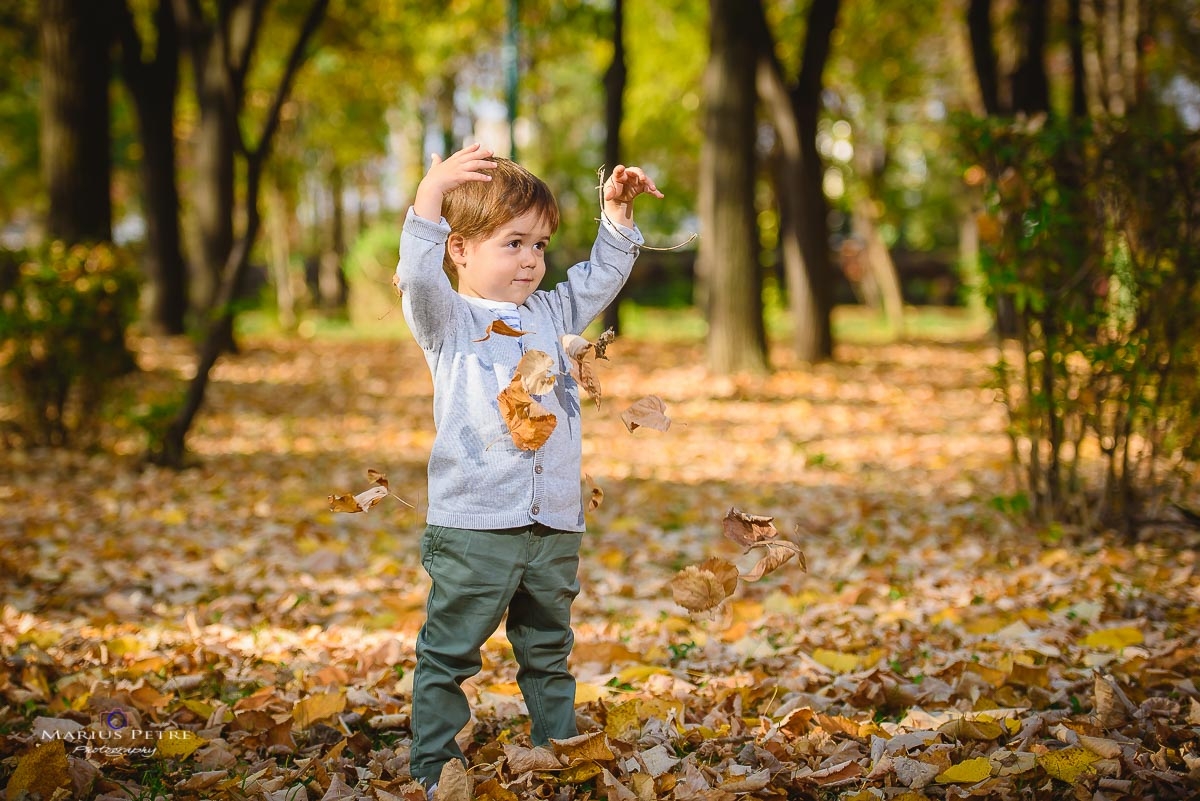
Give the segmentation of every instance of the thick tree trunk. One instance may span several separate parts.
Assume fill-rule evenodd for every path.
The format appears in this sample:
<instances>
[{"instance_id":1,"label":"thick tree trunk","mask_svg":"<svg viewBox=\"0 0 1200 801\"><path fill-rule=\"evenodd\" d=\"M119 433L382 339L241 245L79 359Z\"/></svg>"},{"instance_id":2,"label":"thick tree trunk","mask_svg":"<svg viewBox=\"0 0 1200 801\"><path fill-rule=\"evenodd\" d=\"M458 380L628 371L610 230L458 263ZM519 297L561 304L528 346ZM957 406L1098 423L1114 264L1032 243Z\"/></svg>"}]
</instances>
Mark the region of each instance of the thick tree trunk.
<instances>
[{"instance_id":1,"label":"thick tree trunk","mask_svg":"<svg viewBox=\"0 0 1200 801\"><path fill-rule=\"evenodd\" d=\"M624 19L623 0L614 0L612 13L613 23L612 35L613 55L609 67L604 76L605 98L605 120L606 132L604 164L610 172L621 160L620 129L623 118L624 94L627 81L627 68L623 33ZM603 317L603 328L611 328L619 334L619 308L625 294L624 288L605 311Z\"/></svg>"},{"instance_id":2,"label":"thick tree trunk","mask_svg":"<svg viewBox=\"0 0 1200 801\"><path fill-rule=\"evenodd\" d=\"M112 41L111 10L109 0L40 0L41 81L41 117L40 140L42 172L50 198L46 224L47 236L71 243L112 239L110 104L108 85L113 71L109 52Z\"/></svg>"},{"instance_id":3,"label":"thick tree trunk","mask_svg":"<svg viewBox=\"0 0 1200 801\"><path fill-rule=\"evenodd\" d=\"M757 60L753 32L742 3L737 0L710 0L710 54L705 76L705 136L701 162L702 227L706 236L701 241L700 255L708 285L708 363L711 370L724 374L742 371L761 372L767 369L754 193L756 125L755 112L755 67Z\"/></svg>"},{"instance_id":4,"label":"thick tree trunk","mask_svg":"<svg viewBox=\"0 0 1200 801\"><path fill-rule=\"evenodd\" d=\"M775 43L767 24L761 0L757 0L744 10L752 25L756 43L758 90L764 100L780 143L780 168L776 188L780 217L780 238L790 316L794 326L793 347L800 360L813 362L831 358L833 345L831 323L834 273L828 246L827 207L822 185L824 167L816 147L816 129L823 72L838 11L838 0L815 0L810 9L803 62L797 82L789 88L775 53Z\"/></svg>"},{"instance_id":5,"label":"thick tree trunk","mask_svg":"<svg viewBox=\"0 0 1200 801\"><path fill-rule=\"evenodd\" d=\"M145 256L146 271L151 281L152 305L149 316L151 326L159 332L172 335L184 333L189 303L189 286L180 230L180 201L177 183L174 119L179 81L180 48L178 27L169 0L161 0L154 16L156 37L153 60L142 61L142 43L127 5L123 3L119 22L122 44L122 62L125 82L134 100L143 152L141 171L143 194L143 212L147 227Z\"/></svg>"},{"instance_id":6,"label":"thick tree trunk","mask_svg":"<svg viewBox=\"0 0 1200 801\"><path fill-rule=\"evenodd\" d=\"M196 374L189 385L182 408L169 426L159 450L151 458L173 467L182 467L185 459L187 435L203 403L212 369L221 354L228 350L234 319L234 301L247 273L251 250L258 235L261 221L259 207L261 179L279 123L282 108L289 95L296 76L307 55L308 45L325 15L330 0L313 0L287 62L270 107L265 115L261 135L255 148L242 147L245 158L245 218L241 233L223 262L213 306L213 314L200 350ZM223 19L217 28L224 37L233 29L243 39L242 46L232 47L228 40L218 44L236 57L231 58L230 85L234 110L240 106L236 99L244 88L245 73L261 19L262 4L249 8L252 18L241 20L249 24L248 29ZM231 204L228 214L231 220L233 208Z\"/></svg>"}]
</instances>

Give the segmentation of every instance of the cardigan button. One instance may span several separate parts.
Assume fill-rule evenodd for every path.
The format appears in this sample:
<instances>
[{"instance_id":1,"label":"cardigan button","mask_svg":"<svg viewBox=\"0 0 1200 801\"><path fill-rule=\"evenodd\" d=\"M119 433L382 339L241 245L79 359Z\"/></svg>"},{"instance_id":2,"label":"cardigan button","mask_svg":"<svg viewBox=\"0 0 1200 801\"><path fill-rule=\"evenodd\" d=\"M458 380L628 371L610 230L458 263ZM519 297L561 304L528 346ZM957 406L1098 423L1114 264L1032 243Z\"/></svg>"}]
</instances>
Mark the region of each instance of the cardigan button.
<instances>
[{"instance_id":1,"label":"cardigan button","mask_svg":"<svg viewBox=\"0 0 1200 801\"><path fill-rule=\"evenodd\" d=\"M534 504L531 508L531 512L534 516L535 515L539 514L540 510L540 506L536 504Z\"/></svg>"},{"instance_id":2,"label":"cardigan button","mask_svg":"<svg viewBox=\"0 0 1200 801\"><path fill-rule=\"evenodd\" d=\"M539 464L534 467L534 470L535 474L542 474L543 472L543 466Z\"/></svg>"}]
</instances>

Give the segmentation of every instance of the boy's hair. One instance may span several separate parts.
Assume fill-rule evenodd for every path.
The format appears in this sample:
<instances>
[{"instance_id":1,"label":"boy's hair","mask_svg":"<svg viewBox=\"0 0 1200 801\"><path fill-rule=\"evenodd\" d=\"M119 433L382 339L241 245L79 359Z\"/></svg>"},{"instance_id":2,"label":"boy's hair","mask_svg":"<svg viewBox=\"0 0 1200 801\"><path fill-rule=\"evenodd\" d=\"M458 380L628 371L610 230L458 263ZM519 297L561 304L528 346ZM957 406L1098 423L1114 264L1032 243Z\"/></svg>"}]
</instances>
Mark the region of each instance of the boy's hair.
<instances>
[{"instance_id":1,"label":"boy's hair","mask_svg":"<svg viewBox=\"0 0 1200 801\"><path fill-rule=\"evenodd\" d=\"M559 210L554 194L541 179L510 159L494 156L489 159L497 164L496 168L485 171L493 180L467 182L446 193L442 203L442 214L453 232L469 240L476 240L488 237L504 224L531 211L535 211L554 233L560 223ZM451 276L457 277L457 270L447 253L444 259L444 267Z\"/></svg>"}]
</instances>

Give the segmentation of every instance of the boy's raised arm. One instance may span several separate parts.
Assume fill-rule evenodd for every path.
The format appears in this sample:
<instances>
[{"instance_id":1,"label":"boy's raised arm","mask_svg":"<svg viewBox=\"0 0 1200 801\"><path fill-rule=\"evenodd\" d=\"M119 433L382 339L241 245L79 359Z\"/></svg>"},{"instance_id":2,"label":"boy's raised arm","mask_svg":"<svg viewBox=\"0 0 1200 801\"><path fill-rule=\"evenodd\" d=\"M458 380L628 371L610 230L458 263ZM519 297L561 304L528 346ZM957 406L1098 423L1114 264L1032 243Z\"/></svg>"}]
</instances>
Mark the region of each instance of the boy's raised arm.
<instances>
[{"instance_id":1,"label":"boy's raised arm","mask_svg":"<svg viewBox=\"0 0 1200 801\"><path fill-rule=\"evenodd\" d=\"M491 177L483 170L495 168L497 163L488 160L494 152L478 144L471 144L443 160L438 154L433 154L431 166L419 185L415 197L413 207L416 214L427 220L436 222L441 219L442 200L446 192L471 181L490 181Z\"/></svg>"}]
</instances>

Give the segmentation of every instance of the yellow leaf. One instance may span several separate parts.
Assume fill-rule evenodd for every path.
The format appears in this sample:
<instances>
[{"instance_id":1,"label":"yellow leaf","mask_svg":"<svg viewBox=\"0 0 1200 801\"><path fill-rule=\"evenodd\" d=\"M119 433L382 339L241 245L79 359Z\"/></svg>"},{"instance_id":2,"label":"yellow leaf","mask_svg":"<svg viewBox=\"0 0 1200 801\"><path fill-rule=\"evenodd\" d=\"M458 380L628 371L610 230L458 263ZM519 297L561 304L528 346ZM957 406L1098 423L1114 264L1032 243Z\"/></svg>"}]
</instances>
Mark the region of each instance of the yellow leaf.
<instances>
[{"instance_id":1,"label":"yellow leaf","mask_svg":"<svg viewBox=\"0 0 1200 801\"><path fill-rule=\"evenodd\" d=\"M27 643L32 644L41 649L45 649L59 642L62 636L61 632L51 629L35 628L20 634L17 639L17 644L23 644Z\"/></svg>"},{"instance_id":2,"label":"yellow leaf","mask_svg":"<svg viewBox=\"0 0 1200 801\"><path fill-rule=\"evenodd\" d=\"M584 761L610 761L616 758L608 744L605 732L601 731L596 731L561 740L551 740L551 747L555 753L568 759L571 764Z\"/></svg>"},{"instance_id":3,"label":"yellow leaf","mask_svg":"<svg viewBox=\"0 0 1200 801\"><path fill-rule=\"evenodd\" d=\"M608 708L605 729L606 734L613 739L623 739L628 736L634 737L640 733L641 727L639 716L639 702L637 698L614 705Z\"/></svg>"},{"instance_id":4,"label":"yellow leaf","mask_svg":"<svg viewBox=\"0 0 1200 801\"><path fill-rule=\"evenodd\" d=\"M969 759L952 766L935 778L938 783L973 783L981 781L991 776L992 765L986 757L978 757Z\"/></svg>"},{"instance_id":5,"label":"yellow leaf","mask_svg":"<svg viewBox=\"0 0 1200 801\"><path fill-rule=\"evenodd\" d=\"M612 689L608 687L599 685L592 683L581 682L576 685L575 705L582 705L596 701L602 698L606 698L612 694Z\"/></svg>"},{"instance_id":6,"label":"yellow leaf","mask_svg":"<svg viewBox=\"0 0 1200 801\"><path fill-rule=\"evenodd\" d=\"M817 647L812 654L812 658L820 664L838 673L845 673L855 671L859 666L859 657L854 654L845 653Z\"/></svg>"},{"instance_id":7,"label":"yellow leaf","mask_svg":"<svg viewBox=\"0 0 1200 801\"><path fill-rule=\"evenodd\" d=\"M1085 748L1077 746L1071 746L1058 751L1037 756L1037 763L1051 776L1069 784L1075 784L1082 775L1092 772L1093 763L1100 761L1102 757Z\"/></svg>"},{"instance_id":8,"label":"yellow leaf","mask_svg":"<svg viewBox=\"0 0 1200 801\"><path fill-rule=\"evenodd\" d=\"M632 665L620 671L617 676L618 682L622 684L635 682L644 680L650 676L660 674L670 674L669 670L661 666L641 664L642 665Z\"/></svg>"},{"instance_id":9,"label":"yellow leaf","mask_svg":"<svg viewBox=\"0 0 1200 801\"><path fill-rule=\"evenodd\" d=\"M181 705L203 720L208 720L216 710L214 705L198 700L187 699L181 701Z\"/></svg>"},{"instance_id":10,"label":"yellow leaf","mask_svg":"<svg viewBox=\"0 0 1200 801\"><path fill-rule=\"evenodd\" d=\"M1118 627L1094 631L1084 637L1081 643L1084 647L1103 648L1118 651L1128 646L1144 643L1144 636L1139 629L1132 627Z\"/></svg>"},{"instance_id":11,"label":"yellow leaf","mask_svg":"<svg viewBox=\"0 0 1200 801\"><path fill-rule=\"evenodd\" d=\"M185 759L201 747L206 744L206 740L187 730L170 730L164 733L164 738L157 741L156 755L163 758Z\"/></svg>"},{"instance_id":12,"label":"yellow leaf","mask_svg":"<svg viewBox=\"0 0 1200 801\"><path fill-rule=\"evenodd\" d=\"M569 784L579 784L589 780L600 774L604 770L601 766L594 762L588 761L584 761L569 767L560 772L557 777L558 781Z\"/></svg>"},{"instance_id":13,"label":"yellow leaf","mask_svg":"<svg viewBox=\"0 0 1200 801\"><path fill-rule=\"evenodd\" d=\"M6 786L5 797L13 800L23 791L31 795L39 795L44 799L50 799L59 788L70 786L69 765L63 740L54 739L37 746L18 760L17 765Z\"/></svg>"},{"instance_id":14,"label":"yellow leaf","mask_svg":"<svg viewBox=\"0 0 1200 801\"><path fill-rule=\"evenodd\" d=\"M141 643L134 635L124 635L107 641L105 644L110 655L114 657L121 657L127 654L135 654L140 652L146 648Z\"/></svg>"},{"instance_id":15,"label":"yellow leaf","mask_svg":"<svg viewBox=\"0 0 1200 801\"><path fill-rule=\"evenodd\" d=\"M345 709L346 701L345 695L340 692L330 692L313 694L297 702L293 709L293 719L301 729L305 729L316 722L340 713Z\"/></svg>"}]
</instances>

